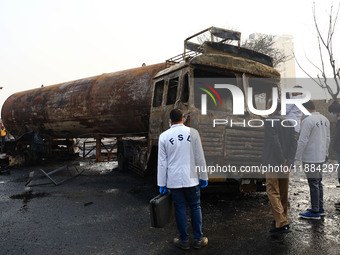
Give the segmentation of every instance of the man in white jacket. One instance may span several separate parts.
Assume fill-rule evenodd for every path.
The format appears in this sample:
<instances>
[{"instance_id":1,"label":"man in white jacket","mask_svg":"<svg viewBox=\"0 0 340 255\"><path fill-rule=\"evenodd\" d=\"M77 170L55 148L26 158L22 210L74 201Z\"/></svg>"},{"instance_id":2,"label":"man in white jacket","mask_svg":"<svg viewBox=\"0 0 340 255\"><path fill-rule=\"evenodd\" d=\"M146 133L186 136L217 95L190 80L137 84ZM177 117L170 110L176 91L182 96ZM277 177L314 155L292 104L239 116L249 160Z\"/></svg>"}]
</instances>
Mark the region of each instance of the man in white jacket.
<instances>
[{"instance_id":1,"label":"man in white jacket","mask_svg":"<svg viewBox=\"0 0 340 255\"><path fill-rule=\"evenodd\" d=\"M311 114L302 121L300 135L298 142L297 151L295 157L296 160L302 161L304 171L305 171L310 189L311 203L312 207L305 212L300 214L301 217L307 219L318 219L325 214L323 206L323 196L322 173L323 165L327 158L330 141L330 121L324 116L316 111L313 101L309 101L303 105Z\"/></svg>"},{"instance_id":2,"label":"man in white jacket","mask_svg":"<svg viewBox=\"0 0 340 255\"><path fill-rule=\"evenodd\" d=\"M200 248L207 245L208 241L207 237L203 237L202 228L202 218L200 202L200 185L202 189L208 185L208 178L206 170L206 165L203 151L199 134L197 130L184 126L184 121L183 112L178 109L173 109L170 113L171 128L161 134L159 138L158 163L158 185L160 188L160 193L165 193L170 189L175 208L175 215L177 226L179 233L179 238L174 238L174 244L178 247L184 249L189 249L189 237L187 231L186 203L188 203L191 211L191 221L194 238L194 248Z\"/></svg>"},{"instance_id":3,"label":"man in white jacket","mask_svg":"<svg viewBox=\"0 0 340 255\"><path fill-rule=\"evenodd\" d=\"M294 104L287 104L286 107L286 119L291 119L295 120L297 124L294 128L296 133L298 133L300 132L300 128L301 118L303 114L301 110ZM298 99L302 98L302 93L301 93L296 92L292 93L292 99ZM296 85L298 86L294 86L294 88L301 88L303 87Z\"/></svg>"}]
</instances>

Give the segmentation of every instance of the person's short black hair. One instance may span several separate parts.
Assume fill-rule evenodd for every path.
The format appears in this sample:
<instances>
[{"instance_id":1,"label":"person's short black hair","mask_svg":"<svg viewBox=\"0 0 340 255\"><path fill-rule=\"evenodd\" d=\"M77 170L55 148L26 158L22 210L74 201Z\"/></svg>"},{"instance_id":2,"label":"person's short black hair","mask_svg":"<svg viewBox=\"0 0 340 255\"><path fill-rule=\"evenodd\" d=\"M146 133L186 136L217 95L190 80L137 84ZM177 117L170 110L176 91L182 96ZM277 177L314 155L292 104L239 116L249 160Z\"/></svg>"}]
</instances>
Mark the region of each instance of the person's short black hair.
<instances>
[{"instance_id":1,"label":"person's short black hair","mask_svg":"<svg viewBox=\"0 0 340 255\"><path fill-rule=\"evenodd\" d=\"M308 102L304 103L303 104L304 107L309 110L315 110L316 108L315 109L315 105L310 99Z\"/></svg>"},{"instance_id":2,"label":"person's short black hair","mask_svg":"<svg viewBox=\"0 0 340 255\"><path fill-rule=\"evenodd\" d=\"M331 112L336 113L340 113L340 103L336 101L334 101L330 106L329 104L328 111Z\"/></svg>"},{"instance_id":3,"label":"person's short black hair","mask_svg":"<svg viewBox=\"0 0 340 255\"><path fill-rule=\"evenodd\" d=\"M176 123L182 121L183 115L183 114L182 110L178 109L173 109L170 113L170 118L172 122Z\"/></svg>"}]
</instances>

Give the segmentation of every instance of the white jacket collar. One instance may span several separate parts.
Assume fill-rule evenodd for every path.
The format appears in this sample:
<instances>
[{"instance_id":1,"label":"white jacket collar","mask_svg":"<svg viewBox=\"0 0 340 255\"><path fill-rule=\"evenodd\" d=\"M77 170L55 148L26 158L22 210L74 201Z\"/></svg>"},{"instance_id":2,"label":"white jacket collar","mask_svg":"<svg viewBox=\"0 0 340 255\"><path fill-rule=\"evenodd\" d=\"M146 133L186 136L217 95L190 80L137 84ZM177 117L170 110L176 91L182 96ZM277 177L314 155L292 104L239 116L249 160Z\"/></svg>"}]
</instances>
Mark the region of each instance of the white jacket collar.
<instances>
[{"instance_id":1,"label":"white jacket collar","mask_svg":"<svg viewBox=\"0 0 340 255\"><path fill-rule=\"evenodd\" d=\"M175 124L170 127L173 128L179 126L183 126L185 124L180 123L182 124Z\"/></svg>"}]
</instances>

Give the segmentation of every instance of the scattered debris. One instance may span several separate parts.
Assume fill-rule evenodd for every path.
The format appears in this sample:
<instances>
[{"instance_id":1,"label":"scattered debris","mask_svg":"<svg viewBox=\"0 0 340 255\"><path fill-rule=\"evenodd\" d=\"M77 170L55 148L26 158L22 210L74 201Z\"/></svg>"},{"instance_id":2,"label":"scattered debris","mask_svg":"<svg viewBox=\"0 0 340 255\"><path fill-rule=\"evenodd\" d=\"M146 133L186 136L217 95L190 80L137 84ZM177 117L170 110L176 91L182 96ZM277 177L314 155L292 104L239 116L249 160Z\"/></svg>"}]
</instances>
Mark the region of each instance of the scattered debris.
<instances>
[{"instance_id":1,"label":"scattered debris","mask_svg":"<svg viewBox=\"0 0 340 255\"><path fill-rule=\"evenodd\" d=\"M72 179L82 174L84 170L80 172L79 173L78 169L76 165L73 165L74 169L76 170L76 174L74 175L72 175L68 165L66 165L56 169L49 172L47 172L42 169L39 170L56 186L61 184L68 180ZM70 173L70 177L62 180L60 181L59 182L52 178L52 175L62 171L66 169ZM41 183L28 185L36 178L34 175L34 171L33 171L31 172L30 173L29 178L25 185L30 187L49 184L51 183Z\"/></svg>"}]
</instances>

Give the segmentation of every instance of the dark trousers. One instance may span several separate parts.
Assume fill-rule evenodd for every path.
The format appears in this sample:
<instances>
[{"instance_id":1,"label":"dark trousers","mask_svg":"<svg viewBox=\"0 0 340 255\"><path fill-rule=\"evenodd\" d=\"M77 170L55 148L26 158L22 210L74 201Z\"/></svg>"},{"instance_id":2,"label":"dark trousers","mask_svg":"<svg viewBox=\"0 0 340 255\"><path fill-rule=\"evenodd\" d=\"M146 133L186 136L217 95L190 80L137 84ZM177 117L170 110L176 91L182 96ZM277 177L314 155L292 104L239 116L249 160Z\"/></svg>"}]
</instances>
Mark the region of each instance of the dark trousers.
<instances>
[{"instance_id":1,"label":"dark trousers","mask_svg":"<svg viewBox=\"0 0 340 255\"><path fill-rule=\"evenodd\" d=\"M324 163L307 163L303 162L304 171L305 171L309 186L310 190L310 196L311 200L312 212L317 213L322 209L323 209L323 194L322 173L322 164Z\"/></svg>"},{"instance_id":2,"label":"dark trousers","mask_svg":"<svg viewBox=\"0 0 340 255\"><path fill-rule=\"evenodd\" d=\"M5 136L1 136L1 152L3 152L5 144Z\"/></svg>"},{"instance_id":3,"label":"dark trousers","mask_svg":"<svg viewBox=\"0 0 340 255\"><path fill-rule=\"evenodd\" d=\"M174 203L175 211L175 215L177 226L179 233L179 239L184 242L188 242L189 238L187 230L187 223L186 206L187 202L190 208L191 218L191 225L192 225L194 241L199 241L203 238L202 227L202 218L200 202L200 189L199 185L187 188L171 189L171 193Z\"/></svg>"}]
</instances>

